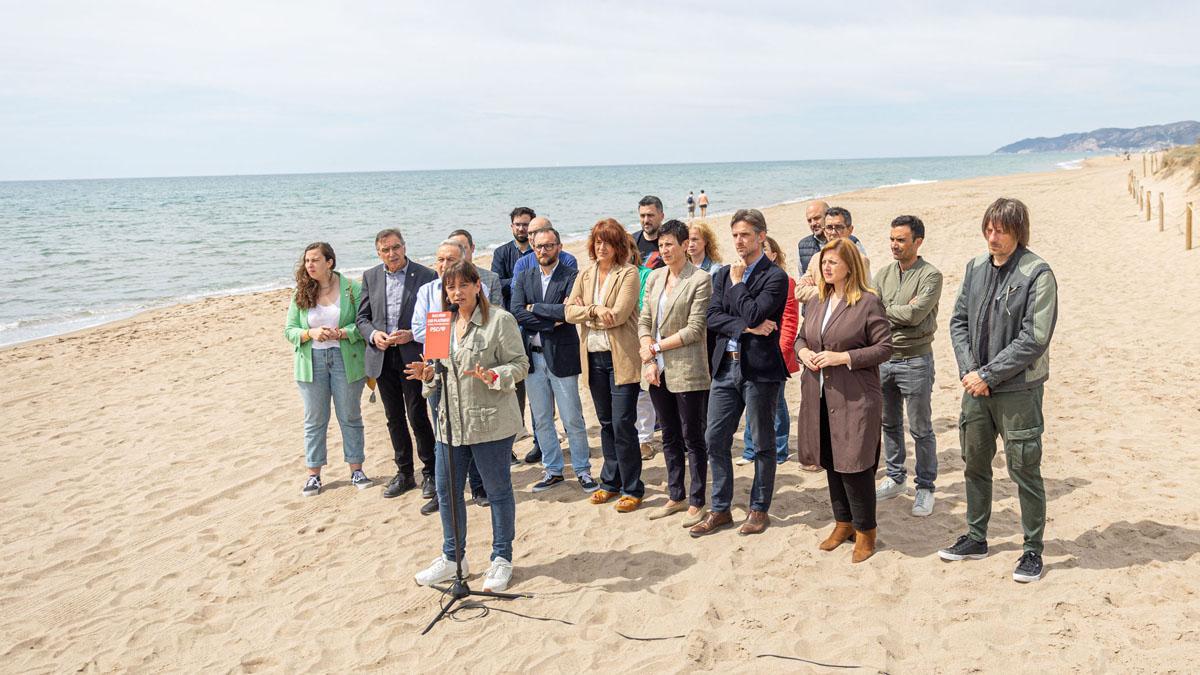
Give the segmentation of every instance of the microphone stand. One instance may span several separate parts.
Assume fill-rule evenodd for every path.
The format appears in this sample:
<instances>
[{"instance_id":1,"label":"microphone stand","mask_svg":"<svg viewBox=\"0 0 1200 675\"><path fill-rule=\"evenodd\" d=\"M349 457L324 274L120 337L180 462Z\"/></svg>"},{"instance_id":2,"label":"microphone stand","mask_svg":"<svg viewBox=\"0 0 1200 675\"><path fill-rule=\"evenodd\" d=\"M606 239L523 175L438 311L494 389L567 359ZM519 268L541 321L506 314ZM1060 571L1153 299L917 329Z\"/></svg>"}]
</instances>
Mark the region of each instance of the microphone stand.
<instances>
[{"instance_id":1,"label":"microphone stand","mask_svg":"<svg viewBox=\"0 0 1200 675\"><path fill-rule=\"evenodd\" d=\"M451 528L455 542L456 556L456 571L454 579L448 586L430 585L435 589L450 597L450 601L442 607L439 612L420 634L425 635L442 619L451 611L455 604L471 596L507 599L527 598L532 596L528 594L518 594L471 590L464 578L462 564L465 553L465 545L460 536L460 528L455 498L448 498L451 516ZM447 467L449 476L449 490L455 490L457 472L454 457L452 434L448 408L449 402L447 378L448 369L441 360L436 360L434 364L435 375L439 378L441 388L440 407L440 417L444 423ZM458 378L457 367L453 377ZM454 365L452 355L448 360ZM458 411L461 425L461 410ZM457 306L452 306L452 310L457 310Z\"/></svg>"}]
</instances>

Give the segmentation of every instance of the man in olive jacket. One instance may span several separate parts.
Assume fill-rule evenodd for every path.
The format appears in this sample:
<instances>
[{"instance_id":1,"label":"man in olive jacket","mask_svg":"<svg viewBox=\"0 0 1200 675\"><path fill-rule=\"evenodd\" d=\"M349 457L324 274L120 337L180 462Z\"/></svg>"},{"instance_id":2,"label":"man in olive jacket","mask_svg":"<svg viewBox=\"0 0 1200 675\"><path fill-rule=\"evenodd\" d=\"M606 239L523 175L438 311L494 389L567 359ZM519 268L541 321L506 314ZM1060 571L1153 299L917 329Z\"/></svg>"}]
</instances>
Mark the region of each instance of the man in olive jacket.
<instances>
[{"instance_id":1,"label":"man in olive jacket","mask_svg":"<svg viewBox=\"0 0 1200 675\"><path fill-rule=\"evenodd\" d=\"M1030 228L1028 210L1020 200L1003 198L994 201L984 214L981 227L990 252L975 258L968 264L950 323L951 337L964 390L959 426L966 486L968 531L952 546L938 552L944 560L980 559L987 556L986 534L991 511L993 458L997 433L1004 439L1008 472L1017 485L1025 549L1012 575L1017 582L1032 582L1041 578L1046 499L1040 470L1044 424L1042 409L1044 383L1049 377L1049 346L1057 318L1057 283L1048 263L1027 249Z\"/></svg>"}]
</instances>

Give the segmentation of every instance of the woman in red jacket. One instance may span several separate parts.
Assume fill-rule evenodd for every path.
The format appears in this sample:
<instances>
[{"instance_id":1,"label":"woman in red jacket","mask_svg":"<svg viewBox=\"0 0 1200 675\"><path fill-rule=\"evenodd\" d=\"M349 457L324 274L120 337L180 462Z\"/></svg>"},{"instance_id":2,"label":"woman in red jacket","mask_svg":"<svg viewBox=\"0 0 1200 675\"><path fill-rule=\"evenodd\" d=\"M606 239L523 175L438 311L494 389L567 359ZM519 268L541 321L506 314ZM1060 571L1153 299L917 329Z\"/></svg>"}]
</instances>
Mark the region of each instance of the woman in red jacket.
<instances>
[{"instance_id":1,"label":"woman in red jacket","mask_svg":"<svg viewBox=\"0 0 1200 675\"><path fill-rule=\"evenodd\" d=\"M796 373L801 369L794 352L793 346L798 330L800 313L798 302L795 296L795 280L789 276L788 301L785 307L780 332L780 348L789 373ZM789 456L789 439L790 427L789 412L783 387L781 388L774 422L777 463L782 465ZM787 271L785 254L773 237L767 236L763 253L776 265ZM748 425L744 433L744 452L737 464L742 465L752 463L754 458L754 444Z\"/></svg>"}]
</instances>

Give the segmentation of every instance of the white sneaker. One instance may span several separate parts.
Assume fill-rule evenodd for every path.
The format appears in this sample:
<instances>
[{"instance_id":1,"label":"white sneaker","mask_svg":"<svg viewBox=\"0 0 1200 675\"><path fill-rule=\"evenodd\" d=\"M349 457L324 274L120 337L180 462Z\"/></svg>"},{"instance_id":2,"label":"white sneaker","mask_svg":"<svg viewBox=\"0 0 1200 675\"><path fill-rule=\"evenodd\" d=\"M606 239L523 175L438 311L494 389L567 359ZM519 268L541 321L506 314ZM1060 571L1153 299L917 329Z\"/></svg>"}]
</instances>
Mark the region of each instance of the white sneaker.
<instances>
[{"instance_id":1,"label":"white sneaker","mask_svg":"<svg viewBox=\"0 0 1200 675\"><path fill-rule=\"evenodd\" d=\"M488 592L501 592L507 589L512 576L512 564L508 560L498 557L492 561L491 565L484 578L482 590Z\"/></svg>"},{"instance_id":2,"label":"white sneaker","mask_svg":"<svg viewBox=\"0 0 1200 675\"><path fill-rule=\"evenodd\" d=\"M877 501L887 500L898 496L906 492L906 488L904 482L897 482L887 475L880 483L876 490L876 497Z\"/></svg>"},{"instance_id":3,"label":"white sneaker","mask_svg":"<svg viewBox=\"0 0 1200 675\"><path fill-rule=\"evenodd\" d=\"M912 512L912 516L922 517L931 515L934 506L935 500L932 489L917 489Z\"/></svg>"},{"instance_id":4,"label":"white sneaker","mask_svg":"<svg viewBox=\"0 0 1200 675\"><path fill-rule=\"evenodd\" d=\"M443 555L434 560L429 567L415 574L415 580L418 585L427 586L448 581L454 578L456 573L456 563ZM467 560L463 560L462 569L464 577L469 575Z\"/></svg>"},{"instance_id":5,"label":"white sneaker","mask_svg":"<svg viewBox=\"0 0 1200 675\"><path fill-rule=\"evenodd\" d=\"M754 459L748 459L742 456L740 456L735 462L736 465L741 466L747 465L753 463Z\"/></svg>"}]
</instances>

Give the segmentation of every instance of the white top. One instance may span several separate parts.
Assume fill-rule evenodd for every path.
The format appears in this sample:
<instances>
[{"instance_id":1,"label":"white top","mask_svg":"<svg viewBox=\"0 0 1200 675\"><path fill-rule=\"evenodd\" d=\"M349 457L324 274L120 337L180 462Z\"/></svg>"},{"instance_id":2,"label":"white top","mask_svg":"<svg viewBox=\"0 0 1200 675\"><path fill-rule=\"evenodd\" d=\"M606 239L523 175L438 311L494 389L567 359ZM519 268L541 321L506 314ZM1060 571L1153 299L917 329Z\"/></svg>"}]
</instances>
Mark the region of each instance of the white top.
<instances>
[{"instance_id":1,"label":"white top","mask_svg":"<svg viewBox=\"0 0 1200 675\"><path fill-rule=\"evenodd\" d=\"M310 330L319 327L338 329L340 316L340 293L333 305L322 305L318 304L307 310L307 320ZM312 349L319 350L331 348L340 346L338 340L317 341L313 340Z\"/></svg>"},{"instance_id":2,"label":"white top","mask_svg":"<svg viewBox=\"0 0 1200 675\"><path fill-rule=\"evenodd\" d=\"M597 352L611 351L611 346L608 335L608 331L603 328L592 327L587 338L587 349L588 353ZM603 305L603 300L615 274L615 267L608 272L603 285L594 285L594 289L592 302L596 305Z\"/></svg>"},{"instance_id":3,"label":"white top","mask_svg":"<svg viewBox=\"0 0 1200 675\"><path fill-rule=\"evenodd\" d=\"M821 333L823 334L833 313L836 297L831 295L827 304L827 308L821 325ZM824 385L824 374L822 368L819 374L820 387L823 391Z\"/></svg>"}]
</instances>

